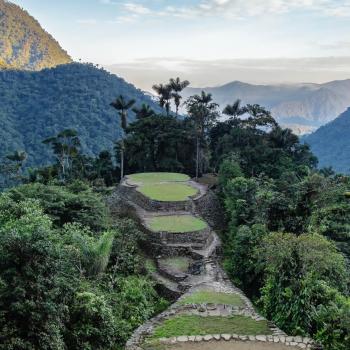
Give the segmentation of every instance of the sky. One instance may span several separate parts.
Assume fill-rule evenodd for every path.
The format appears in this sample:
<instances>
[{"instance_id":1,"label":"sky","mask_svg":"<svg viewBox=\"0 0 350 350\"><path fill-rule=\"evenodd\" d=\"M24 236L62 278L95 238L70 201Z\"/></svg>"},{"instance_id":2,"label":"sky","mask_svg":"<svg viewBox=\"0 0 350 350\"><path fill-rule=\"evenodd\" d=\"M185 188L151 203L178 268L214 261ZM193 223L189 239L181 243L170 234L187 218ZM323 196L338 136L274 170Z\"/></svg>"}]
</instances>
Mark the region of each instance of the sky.
<instances>
[{"instance_id":1,"label":"sky","mask_svg":"<svg viewBox=\"0 0 350 350\"><path fill-rule=\"evenodd\" d=\"M253 83L325 82L330 80L350 78L350 0L79 0L12 0L23 7L41 23L43 27L55 37L74 59L101 64L143 89L149 90L155 79L165 79L173 73L191 81L194 86L218 85L234 80L241 80Z\"/></svg>"}]
</instances>

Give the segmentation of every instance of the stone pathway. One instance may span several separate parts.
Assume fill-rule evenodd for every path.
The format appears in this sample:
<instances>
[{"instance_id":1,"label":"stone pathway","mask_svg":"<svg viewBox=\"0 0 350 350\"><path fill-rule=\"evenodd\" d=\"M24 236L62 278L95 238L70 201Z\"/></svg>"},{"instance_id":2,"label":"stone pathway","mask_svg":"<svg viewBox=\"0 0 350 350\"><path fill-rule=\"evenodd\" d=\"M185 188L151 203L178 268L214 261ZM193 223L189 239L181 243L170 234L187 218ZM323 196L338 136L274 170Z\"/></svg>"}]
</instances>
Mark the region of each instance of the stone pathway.
<instances>
[{"instance_id":1,"label":"stone pathway","mask_svg":"<svg viewBox=\"0 0 350 350\"><path fill-rule=\"evenodd\" d=\"M137 187L126 178L118 188L117 193L121 201L133 210L149 238L149 248L146 253L157 261L162 258L188 256L193 264L186 273L180 273L173 269L167 269L163 266L151 274L171 299L177 299L175 303L162 313L158 315L137 329L127 343L126 350L153 349L158 350L239 350L261 350L270 349L274 350L301 349L312 349L316 346L309 338L289 337L281 330L258 314L250 301L243 292L232 284L220 266L217 252L221 249L221 242L217 234L210 228L197 233L170 234L166 232L153 232L148 228L147 223L150 218L163 215L191 215L200 216L201 199L205 197L207 190L205 186L190 180L188 184L198 189L198 195L184 203L169 202L161 203L146 198L137 191ZM158 339L157 344L153 347L146 345L147 339L153 335L155 330L166 321L175 317L187 315L201 317L219 317L228 318L237 316L249 318L255 322L267 322L268 328L268 334L251 335L247 334L185 334L175 337ZM199 292L224 293L230 295L237 295L242 302L239 306L216 303L188 304L182 303L188 298Z\"/></svg>"}]
</instances>

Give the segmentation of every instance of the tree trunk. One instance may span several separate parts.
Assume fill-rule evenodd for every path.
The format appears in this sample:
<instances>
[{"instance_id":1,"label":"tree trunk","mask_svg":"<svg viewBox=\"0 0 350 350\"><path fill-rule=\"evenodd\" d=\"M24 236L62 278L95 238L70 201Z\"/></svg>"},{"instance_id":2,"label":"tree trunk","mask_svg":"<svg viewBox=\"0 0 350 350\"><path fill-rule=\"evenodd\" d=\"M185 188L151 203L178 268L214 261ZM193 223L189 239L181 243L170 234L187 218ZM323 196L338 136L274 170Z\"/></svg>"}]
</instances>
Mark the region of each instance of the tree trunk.
<instances>
[{"instance_id":1,"label":"tree trunk","mask_svg":"<svg viewBox=\"0 0 350 350\"><path fill-rule=\"evenodd\" d=\"M121 182L124 177L124 141L122 141L121 144Z\"/></svg>"},{"instance_id":2,"label":"tree trunk","mask_svg":"<svg viewBox=\"0 0 350 350\"><path fill-rule=\"evenodd\" d=\"M196 142L196 180L198 180L199 172L199 157L200 159L199 150L199 138L197 135Z\"/></svg>"}]
</instances>

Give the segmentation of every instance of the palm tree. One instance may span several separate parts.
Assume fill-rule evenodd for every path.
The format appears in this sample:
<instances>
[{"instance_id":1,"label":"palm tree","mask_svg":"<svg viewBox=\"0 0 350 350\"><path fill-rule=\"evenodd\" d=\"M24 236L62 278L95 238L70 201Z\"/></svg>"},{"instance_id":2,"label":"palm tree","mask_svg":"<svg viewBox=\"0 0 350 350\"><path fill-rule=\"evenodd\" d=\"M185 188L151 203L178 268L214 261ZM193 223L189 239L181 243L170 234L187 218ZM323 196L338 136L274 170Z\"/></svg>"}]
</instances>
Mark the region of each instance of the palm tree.
<instances>
[{"instance_id":1,"label":"palm tree","mask_svg":"<svg viewBox=\"0 0 350 350\"><path fill-rule=\"evenodd\" d=\"M83 235L77 234L73 236L74 243L77 249L78 257L77 264L78 262L78 268L81 272L81 274L85 273L89 276L97 277L103 273L106 269L108 265L112 250L115 234L111 231L107 231L98 239L88 239Z\"/></svg>"},{"instance_id":2,"label":"palm tree","mask_svg":"<svg viewBox=\"0 0 350 350\"><path fill-rule=\"evenodd\" d=\"M230 119L236 119L240 116L246 113L246 109L241 107L241 101L242 100L238 99L231 105L227 105L223 111L223 114L227 115L231 117Z\"/></svg>"},{"instance_id":3,"label":"palm tree","mask_svg":"<svg viewBox=\"0 0 350 350\"><path fill-rule=\"evenodd\" d=\"M62 180L65 181L67 176L71 175L73 165L73 161L79 154L81 145L80 140L78 136L78 132L73 129L66 129L55 135L57 136L49 137L42 142L47 145L50 145L55 155L60 166L60 175Z\"/></svg>"},{"instance_id":4,"label":"palm tree","mask_svg":"<svg viewBox=\"0 0 350 350\"><path fill-rule=\"evenodd\" d=\"M172 93L172 88L169 83L165 85L163 84L157 84L152 86L152 89L158 94L159 98L159 104L161 107L166 109L167 116L169 116L170 112Z\"/></svg>"},{"instance_id":5,"label":"palm tree","mask_svg":"<svg viewBox=\"0 0 350 350\"><path fill-rule=\"evenodd\" d=\"M186 102L187 110L190 117L194 121L196 138L196 180L199 176L199 168L202 161L202 153L201 144L203 143L205 136L205 131L215 122L219 115L218 110L218 104L213 102L212 94L202 91L200 95L195 95L190 97Z\"/></svg>"},{"instance_id":6,"label":"palm tree","mask_svg":"<svg viewBox=\"0 0 350 350\"><path fill-rule=\"evenodd\" d=\"M155 114L154 112L149 105L143 103L140 108L136 108L136 107L131 110L135 113L137 119L144 119L152 116Z\"/></svg>"},{"instance_id":7,"label":"palm tree","mask_svg":"<svg viewBox=\"0 0 350 350\"><path fill-rule=\"evenodd\" d=\"M172 96L173 97L176 108L176 116L178 115L179 107L181 103L182 96L180 94L186 87L190 85L190 82L187 80L183 81L182 82L178 76L176 79L171 78L170 81L169 85L170 85L173 91Z\"/></svg>"},{"instance_id":8,"label":"palm tree","mask_svg":"<svg viewBox=\"0 0 350 350\"><path fill-rule=\"evenodd\" d=\"M113 101L110 105L115 108L118 112L121 119L121 126L123 131L122 136L120 143L121 161L121 179L123 179L124 175L124 154L125 150L124 143L124 138L127 127L127 114L129 109L134 105L136 101L134 99L128 100L127 100L123 97L125 96L119 95L114 102Z\"/></svg>"},{"instance_id":9,"label":"palm tree","mask_svg":"<svg viewBox=\"0 0 350 350\"><path fill-rule=\"evenodd\" d=\"M21 169L23 165L27 158L27 153L24 151L18 151L18 150L13 153L6 156L7 159L15 163L15 169L18 179L20 176Z\"/></svg>"}]
</instances>

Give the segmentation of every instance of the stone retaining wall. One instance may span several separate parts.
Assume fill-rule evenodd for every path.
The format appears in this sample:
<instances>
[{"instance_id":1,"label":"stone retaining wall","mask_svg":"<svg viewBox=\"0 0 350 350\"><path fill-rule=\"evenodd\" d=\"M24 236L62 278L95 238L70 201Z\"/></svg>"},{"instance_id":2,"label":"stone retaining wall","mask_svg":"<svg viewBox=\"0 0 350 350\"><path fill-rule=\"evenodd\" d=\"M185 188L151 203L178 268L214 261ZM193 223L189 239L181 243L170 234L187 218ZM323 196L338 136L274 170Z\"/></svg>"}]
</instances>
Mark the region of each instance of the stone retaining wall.
<instances>
[{"instance_id":1,"label":"stone retaining wall","mask_svg":"<svg viewBox=\"0 0 350 350\"><path fill-rule=\"evenodd\" d=\"M223 231L226 227L226 221L224 215L225 211L221 204L221 202L217 195L213 191L208 191L207 193L197 199L193 200L195 207L195 211L215 230L219 232Z\"/></svg>"},{"instance_id":2,"label":"stone retaining wall","mask_svg":"<svg viewBox=\"0 0 350 350\"><path fill-rule=\"evenodd\" d=\"M170 338L161 338L159 343L171 345L178 343L191 342L196 342L223 341L239 341L244 342L248 341L253 342L262 342L267 343L282 344L288 346L295 347L301 349L319 349L315 343L309 338L296 336L297 337L290 337L282 335L249 335L227 334L214 334L202 336L203 335L191 336L182 336Z\"/></svg>"},{"instance_id":3,"label":"stone retaining wall","mask_svg":"<svg viewBox=\"0 0 350 350\"><path fill-rule=\"evenodd\" d=\"M118 187L121 194L142 208L149 211L192 211L192 203L190 200L182 201L161 201L153 200L144 195L137 190L137 186L129 186L122 184Z\"/></svg>"},{"instance_id":4,"label":"stone retaining wall","mask_svg":"<svg viewBox=\"0 0 350 350\"><path fill-rule=\"evenodd\" d=\"M154 243L162 242L162 244L192 243L195 244L197 243L202 245L206 245L211 232L210 228L205 228L204 230L198 231L180 233L162 232L155 232L148 229L148 240Z\"/></svg>"}]
</instances>

